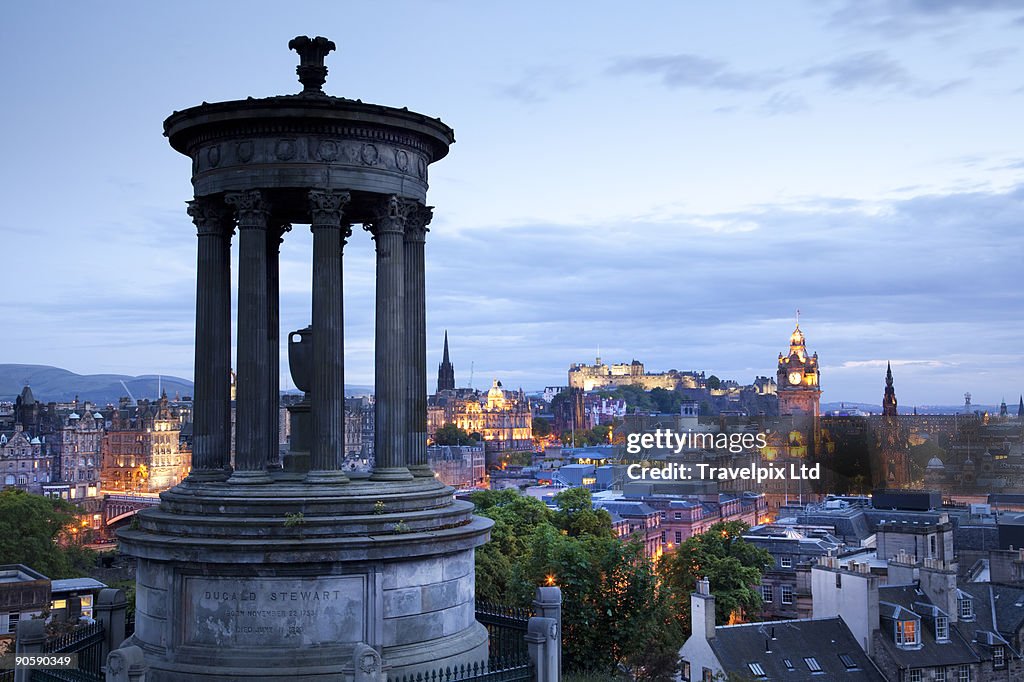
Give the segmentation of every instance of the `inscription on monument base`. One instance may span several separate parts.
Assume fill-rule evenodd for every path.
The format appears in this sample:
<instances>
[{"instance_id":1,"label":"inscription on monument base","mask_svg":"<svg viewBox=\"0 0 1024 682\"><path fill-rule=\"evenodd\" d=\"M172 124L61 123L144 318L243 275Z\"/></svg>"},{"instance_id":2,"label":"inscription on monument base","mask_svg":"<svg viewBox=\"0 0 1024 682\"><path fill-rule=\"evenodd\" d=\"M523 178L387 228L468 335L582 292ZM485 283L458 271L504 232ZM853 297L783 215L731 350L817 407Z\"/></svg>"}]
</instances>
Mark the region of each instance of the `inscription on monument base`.
<instances>
[{"instance_id":1,"label":"inscription on monument base","mask_svg":"<svg viewBox=\"0 0 1024 682\"><path fill-rule=\"evenodd\" d=\"M184 597L186 601L185 643L209 646L259 646L302 647L311 645L354 643L365 640L365 626L368 621L367 576L349 576L270 578L231 578L185 577Z\"/></svg>"}]
</instances>

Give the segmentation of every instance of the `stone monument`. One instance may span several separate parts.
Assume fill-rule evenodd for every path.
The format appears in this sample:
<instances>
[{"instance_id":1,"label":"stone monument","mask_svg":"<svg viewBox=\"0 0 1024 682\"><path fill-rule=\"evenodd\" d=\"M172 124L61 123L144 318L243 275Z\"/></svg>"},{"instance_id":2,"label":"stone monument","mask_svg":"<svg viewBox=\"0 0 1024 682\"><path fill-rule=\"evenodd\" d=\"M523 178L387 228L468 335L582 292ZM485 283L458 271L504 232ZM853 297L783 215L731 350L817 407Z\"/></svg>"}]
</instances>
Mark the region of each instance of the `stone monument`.
<instances>
[{"instance_id":1,"label":"stone monument","mask_svg":"<svg viewBox=\"0 0 1024 682\"><path fill-rule=\"evenodd\" d=\"M472 515L472 507L435 479L426 462L426 402L424 242L432 209L425 205L428 165L446 156L454 131L439 120L410 111L325 95L325 57L336 45L324 38L295 37L288 45L299 53L299 94L200 105L172 114L163 124L171 147L191 158L194 196L187 209L198 231L193 463L190 475L120 534L122 550L138 558L136 632L124 645L142 649L151 682L187 680L351 680L369 648L377 653L381 675L396 676L487 659L487 632L474 618L474 548L487 541L491 522ZM342 470L344 410L343 249L356 223L372 234L376 253L375 388L376 399L375 466L368 477L350 479ZM313 233L311 325L290 335L290 364L297 385L308 393L296 419L293 450L282 465L278 451L279 340L278 247L292 224L309 224ZM230 459L231 241L238 234L236 455Z\"/></svg>"}]
</instances>

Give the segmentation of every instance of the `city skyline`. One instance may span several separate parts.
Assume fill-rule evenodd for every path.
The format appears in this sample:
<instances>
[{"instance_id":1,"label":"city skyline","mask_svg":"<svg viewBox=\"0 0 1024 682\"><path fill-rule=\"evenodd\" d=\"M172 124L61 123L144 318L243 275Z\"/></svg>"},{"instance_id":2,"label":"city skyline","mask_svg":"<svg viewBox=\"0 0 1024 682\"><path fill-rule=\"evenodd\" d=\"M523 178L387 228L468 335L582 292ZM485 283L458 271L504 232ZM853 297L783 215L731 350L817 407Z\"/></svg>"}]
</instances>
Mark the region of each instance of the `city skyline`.
<instances>
[{"instance_id":1,"label":"city skyline","mask_svg":"<svg viewBox=\"0 0 1024 682\"><path fill-rule=\"evenodd\" d=\"M443 329L448 329L458 385L465 385L472 363L478 389L498 376L508 388L563 384L570 362L642 360L650 371L699 370L744 383L773 372L800 308L809 350L821 356L823 402L879 402L887 362L892 362L900 404L959 404L968 390L979 404L1015 403L1024 384L1018 344L1024 324L1010 314L1024 302L1012 279L1022 240L1017 224L1024 201L1024 144L1016 130L1024 94L1019 43L1024 14L1014 3L948 1L929 3L784 2L770 8L740 3L688 8L662 2L629 14L609 3L588 4L587 11L528 3L509 10L460 2L395 3L386 30L346 30L350 26L379 27L373 7L355 5L279 9L270 4L200 6L207 20L196 24L177 8L108 5L100 10L68 4L58 15L27 5L10 12L9 37L0 48L12 68L4 77L10 98L0 120L9 131L0 228L12 290L2 362L60 366L75 372L192 376L195 237L183 203L191 197L186 163L160 136L160 124L171 112L200 102L296 92L290 36L314 31L338 41L325 90L331 94L414 108L453 125L458 141L430 178L435 215L427 241L428 368L440 361ZM357 229L346 248L346 382L371 385L373 258L369 236ZM309 231L297 225L282 246L282 332L308 324Z\"/></svg>"}]
</instances>

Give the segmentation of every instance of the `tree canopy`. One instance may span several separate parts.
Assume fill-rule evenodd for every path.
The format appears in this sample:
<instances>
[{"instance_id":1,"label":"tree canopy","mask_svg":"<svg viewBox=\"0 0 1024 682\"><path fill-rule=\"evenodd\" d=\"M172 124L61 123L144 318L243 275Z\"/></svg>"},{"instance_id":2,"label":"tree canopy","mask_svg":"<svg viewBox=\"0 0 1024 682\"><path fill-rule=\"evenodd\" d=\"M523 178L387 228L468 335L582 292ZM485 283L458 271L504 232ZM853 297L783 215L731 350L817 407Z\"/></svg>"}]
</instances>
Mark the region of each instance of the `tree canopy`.
<instances>
[{"instance_id":1,"label":"tree canopy","mask_svg":"<svg viewBox=\"0 0 1024 682\"><path fill-rule=\"evenodd\" d=\"M673 552L665 555L659 567L664 578L679 598L678 609L689 614L689 596L695 589L697 579L708 577L712 594L716 597L716 623L726 623L734 616L743 616L760 610L762 604L758 586L766 569L773 563L769 552L743 540L742 536L750 527L741 521L716 522L703 533L691 536ZM689 622L688 616L684 622L688 632Z\"/></svg>"},{"instance_id":2,"label":"tree canopy","mask_svg":"<svg viewBox=\"0 0 1024 682\"><path fill-rule=\"evenodd\" d=\"M5 563L23 564L52 579L61 579L79 576L89 570L94 563L92 553L76 545L67 544L67 530L76 523L75 507L66 501L27 493L13 488L8 488L0 491L0 555Z\"/></svg>"},{"instance_id":3,"label":"tree canopy","mask_svg":"<svg viewBox=\"0 0 1024 682\"><path fill-rule=\"evenodd\" d=\"M474 445L478 442L472 436L463 429L454 424L449 423L437 429L433 439L434 444L439 445L453 446L468 445Z\"/></svg>"},{"instance_id":4,"label":"tree canopy","mask_svg":"<svg viewBox=\"0 0 1024 682\"><path fill-rule=\"evenodd\" d=\"M671 610L671 589L657 577L652 561L644 556L642 542L618 540L613 534L611 518L605 510L594 510L589 490L572 487L556 494L554 512L538 500L512 490L475 492L472 497L479 514L495 520L491 541L477 550L477 595L480 600L527 606L537 586L557 584L563 592L563 649L565 671L588 671L611 674L626 667L637 679L670 680L675 674L678 649L683 640L681 626Z\"/></svg>"}]
</instances>

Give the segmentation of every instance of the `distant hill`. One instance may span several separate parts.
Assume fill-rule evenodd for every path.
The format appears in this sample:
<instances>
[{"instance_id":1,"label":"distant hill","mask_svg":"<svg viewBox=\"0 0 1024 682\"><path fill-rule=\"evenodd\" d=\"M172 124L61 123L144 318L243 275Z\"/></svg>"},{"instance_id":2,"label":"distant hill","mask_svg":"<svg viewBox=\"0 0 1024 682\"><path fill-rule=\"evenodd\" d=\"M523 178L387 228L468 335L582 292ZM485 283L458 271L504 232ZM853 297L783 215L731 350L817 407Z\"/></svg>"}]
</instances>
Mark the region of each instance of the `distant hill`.
<instances>
[{"instance_id":1,"label":"distant hill","mask_svg":"<svg viewBox=\"0 0 1024 682\"><path fill-rule=\"evenodd\" d=\"M160 386L171 399L177 394L181 396L192 396L194 382L179 377L152 375L135 376L112 374L100 374L80 375L61 368L41 365L13 364L0 364L0 401L14 401L26 384L30 386L36 399L42 402L61 402L73 400L77 396L82 400L88 400L100 405L114 404L127 393L121 383L125 384L136 399L154 399L159 397ZM373 387L358 385L346 385L346 395L372 395Z\"/></svg>"},{"instance_id":2,"label":"distant hill","mask_svg":"<svg viewBox=\"0 0 1024 682\"><path fill-rule=\"evenodd\" d=\"M30 386L36 399L42 402L59 402L73 400L76 395L82 400L89 400L97 404L116 403L120 397L127 395L122 380L136 399L159 397L159 386L172 398L177 394L183 396L192 394L193 383L186 379L170 376L147 375L137 376L110 374L79 375L64 369L50 366L18 364L0 364L0 400L12 401L19 395L26 384Z\"/></svg>"}]
</instances>

